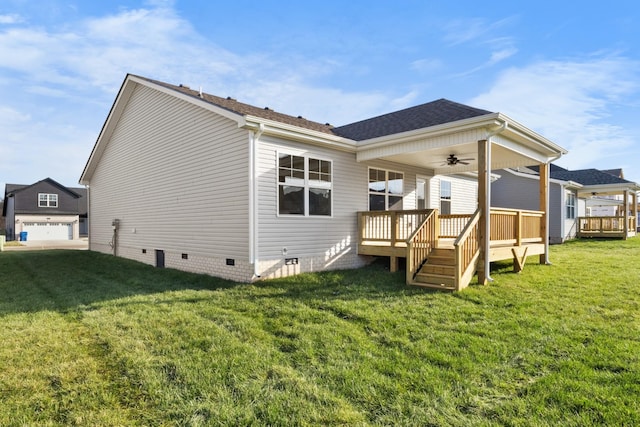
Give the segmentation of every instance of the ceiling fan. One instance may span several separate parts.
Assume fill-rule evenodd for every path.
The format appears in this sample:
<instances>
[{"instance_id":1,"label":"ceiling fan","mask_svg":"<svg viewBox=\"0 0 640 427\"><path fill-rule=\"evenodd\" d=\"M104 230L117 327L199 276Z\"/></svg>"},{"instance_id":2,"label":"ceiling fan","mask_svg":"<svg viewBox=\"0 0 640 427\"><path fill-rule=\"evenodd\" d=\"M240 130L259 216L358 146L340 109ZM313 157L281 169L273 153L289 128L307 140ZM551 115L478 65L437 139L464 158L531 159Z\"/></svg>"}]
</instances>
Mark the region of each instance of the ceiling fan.
<instances>
[{"instance_id":1,"label":"ceiling fan","mask_svg":"<svg viewBox=\"0 0 640 427\"><path fill-rule=\"evenodd\" d=\"M450 154L446 159L446 161L441 165L444 166L448 166L465 165L469 165L468 161L475 160L472 158L464 158L460 159L454 154Z\"/></svg>"}]
</instances>

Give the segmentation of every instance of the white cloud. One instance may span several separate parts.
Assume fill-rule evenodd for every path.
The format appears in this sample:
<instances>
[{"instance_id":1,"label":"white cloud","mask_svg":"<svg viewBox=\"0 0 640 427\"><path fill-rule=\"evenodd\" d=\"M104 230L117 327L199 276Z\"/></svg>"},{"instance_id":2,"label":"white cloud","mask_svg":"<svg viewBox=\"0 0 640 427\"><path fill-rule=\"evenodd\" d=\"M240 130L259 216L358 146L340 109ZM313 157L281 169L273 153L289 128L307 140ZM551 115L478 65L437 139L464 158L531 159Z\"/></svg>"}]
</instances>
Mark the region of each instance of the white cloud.
<instances>
[{"instance_id":1,"label":"white cloud","mask_svg":"<svg viewBox=\"0 0 640 427\"><path fill-rule=\"evenodd\" d=\"M444 25L444 29L445 33L443 39L452 46L460 44L479 41L484 42L489 38L493 38L492 34L504 27L509 25L517 19L516 15L492 22L489 22L482 18L472 18L452 20Z\"/></svg>"},{"instance_id":2,"label":"white cloud","mask_svg":"<svg viewBox=\"0 0 640 427\"><path fill-rule=\"evenodd\" d=\"M425 58L414 61L410 64L410 68L416 71L423 72L431 72L439 70L443 67L443 61L439 59L433 58Z\"/></svg>"},{"instance_id":3,"label":"white cloud","mask_svg":"<svg viewBox=\"0 0 640 427\"><path fill-rule=\"evenodd\" d=\"M16 14L2 14L4 15L0 15L0 24L17 24L23 22L23 21L22 17Z\"/></svg>"},{"instance_id":4,"label":"white cloud","mask_svg":"<svg viewBox=\"0 0 640 427\"><path fill-rule=\"evenodd\" d=\"M502 112L568 149L571 153L560 161L570 168L598 167L605 168L608 163L604 160L631 148L633 137L629 129L624 128L607 112L616 107L623 97L631 94L639 89L640 63L623 57L615 56L593 56L587 58L564 61L539 61L522 68L511 68L503 72L489 91L474 98L469 103L479 107Z\"/></svg>"}]
</instances>

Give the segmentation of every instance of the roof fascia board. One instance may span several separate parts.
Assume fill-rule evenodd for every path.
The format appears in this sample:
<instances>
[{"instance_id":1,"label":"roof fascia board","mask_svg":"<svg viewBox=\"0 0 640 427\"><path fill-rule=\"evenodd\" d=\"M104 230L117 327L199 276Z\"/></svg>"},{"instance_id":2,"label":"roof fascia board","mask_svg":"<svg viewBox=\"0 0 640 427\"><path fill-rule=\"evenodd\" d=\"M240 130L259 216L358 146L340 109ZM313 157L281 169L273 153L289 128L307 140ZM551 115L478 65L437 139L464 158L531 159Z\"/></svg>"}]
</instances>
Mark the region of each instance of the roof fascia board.
<instances>
[{"instance_id":1,"label":"roof fascia board","mask_svg":"<svg viewBox=\"0 0 640 427\"><path fill-rule=\"evenodd\" d=\"M543 149L559 155L557 156L568 154L567 150L532 130L506 115L502 113L496 113L500 121L508 123L507 129L503 132L506 134L512 133L529 142L534 144Z\"/></svg>"},{"instance_id":2,"label":"roof fascia board","mask_svg":"<svg viewBox=\"0 0 640 427\"><path fill-rule=\"evenodd\" d=\"M130 80L137 83L157 90L161 92L174 97L206 109L210 111L234 121L240 126L244 125L243 115L231 111L216 105L196 96L189 95L162 85L157 84L135 76L130 76Z\"/></svg>"},{"instance_id":3,"label":"roof fascia board","mask_svg":"<svg viewBox=\"0 0 640 427\"><path fill-rule=\"evenodd\" d=\"M579 183L572 181L566 181L554 178L550 178L548 182L559 184L557 185L565 186L569 188L574 188L578 189L583 187L583 185ZM510 168L506 168L502 169L513 175L516 176L528 179L539 180L539 175L535 174L530 174L524 173L514 170Z\"/></svg>"},{"instance_id":4,"label":"roof fascia board","mask_svg":"<svg viewBox=\"0 0 640 427\"><path fill-rule=\"evenodd\" d=\"M117 123L135 87L135 83L130 83L134 77L128 74L125 78L116 97L112 105L109 113L104 123L81 175L79 183L84 185L88 185L95 168L95 164L103 154L105 148L103 141L108 140L114 131Z\"/></svg>"},{"instance_id":5,"label":"roof fascia board","mask_svg":"<svg viewBox=\"0 0 640 427\"><path fill-rule=\"evenodd\" d=\"M292 125L290 125L275 121L252 116L245 116L245 123L242 127L251 131L258 131L260 124L264 125L263 135L267 135L295 141L325 146L344 151L355 152L356 148L356 142L349 139L326 133L311 130Z\"/></svg>"},{"instance_id":6,"label":"roof fascia board","mask_svg":"<svg viewBox=\"0 0 640 427\"><path fill-rule=\"evenodd\" d=\"M615 194L615 193L619 194L625 191L636 191L640 190L640 186L632 181L628 183L602 184L590 185L584 185L583 187L584 191L600 193L601 194L606 193Z\"/></svg>"},{"instance_id":7,"label":"roof fascia board","mask_svg":"<svg viewBox=\"0 0 640 427\"><path fill-rule=\"evenodd\" d=\"M414 141L420 139L430 138L466 130L487 127L493 127L501 125L501 122L497 121L497 114L493 113L492 114L475 117L410 131L374 138L357 142L358 150L365 150Z\"/></svg>"}]
</instances>

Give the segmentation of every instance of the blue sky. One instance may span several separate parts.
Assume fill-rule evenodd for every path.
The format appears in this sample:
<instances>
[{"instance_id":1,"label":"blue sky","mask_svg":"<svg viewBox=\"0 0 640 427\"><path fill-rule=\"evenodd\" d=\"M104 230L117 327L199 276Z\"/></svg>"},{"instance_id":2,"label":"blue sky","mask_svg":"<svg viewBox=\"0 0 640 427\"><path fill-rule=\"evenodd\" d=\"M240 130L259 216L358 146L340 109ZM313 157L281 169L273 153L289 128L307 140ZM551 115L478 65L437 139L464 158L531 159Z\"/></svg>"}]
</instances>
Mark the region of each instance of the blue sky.
<instances>
[{"instance_id":1,"label":"blue sky","mask_svg":"<svg viewBox=\"0 0 640 427\"><path fill-rule=\"evenodd\" d=\"M442 98L506 114L571 151L557 163L567 168L623 168L626 178L640 183L640 7L636 0L580 3L555 1L522 2L368 1L176 1L3 0L0 4L0 183L30 184L48 176L68 186L75 186L126 72L202 89L206 92L338 125Z\"/></svg>"}]
</instances>

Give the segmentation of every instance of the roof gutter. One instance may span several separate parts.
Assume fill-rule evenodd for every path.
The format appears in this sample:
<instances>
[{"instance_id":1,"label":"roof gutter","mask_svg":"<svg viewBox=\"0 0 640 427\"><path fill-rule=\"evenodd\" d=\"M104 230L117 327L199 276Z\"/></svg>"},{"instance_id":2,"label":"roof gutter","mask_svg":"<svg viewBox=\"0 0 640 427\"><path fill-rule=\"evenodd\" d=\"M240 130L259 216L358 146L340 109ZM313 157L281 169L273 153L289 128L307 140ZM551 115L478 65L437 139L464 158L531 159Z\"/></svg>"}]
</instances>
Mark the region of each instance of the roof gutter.
<instances>
[{"instance_id":1,"label":"roof gutter","mask_svg":"<svg viewBox=\"0 0 640 427\"><path fill-rule=\"evenodd\" d=\"M492 282L493 280L490 275L490 256L489 258L490 249L491 223L490 218L491 206L492 160L492 143L491 138L496 135L503 132L507 129L508 125L507 121L505 119L501 125L489 131L486 136L486 155L485 164L486 170L482 170L486 181L483 183L478 183L484 186L485 190L485 196L484 205L482 208L485 216L484 225L484 246L483 251L484 277L487 282Z\"/></svg>"},{"instance_id":2,"label":"roof gutter","mask_svg":"<svg viewBox=\"0 0 640 427\"><path fill-rule=\"evenodd\" d=\"M283 138L300 142L328 147L342 151L355 152L356 148L356 142L352 140L328 133L304 128L275 121L252 116L244 116L244 121L239 123L239 127L255 132L262 126L261 134Z\"/></svg>"},{"instance_id":3,"label":"roof gutter","mask_svg":"<svg viewBox=\"0 0 640 427\"><path fill-rule=\"evenodd\" d=\"M258 169L257 165L258 153L258 144L260 139L264 132L265 128L264 124L259 124L257 129L253 133L249 132L249 221L250 263L253 264L253 278L256 279L260 278L259 259L259 242L258 227L259 211L258 194Z\"/></svg>"}]
</instances>

